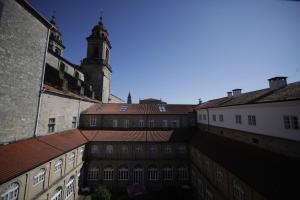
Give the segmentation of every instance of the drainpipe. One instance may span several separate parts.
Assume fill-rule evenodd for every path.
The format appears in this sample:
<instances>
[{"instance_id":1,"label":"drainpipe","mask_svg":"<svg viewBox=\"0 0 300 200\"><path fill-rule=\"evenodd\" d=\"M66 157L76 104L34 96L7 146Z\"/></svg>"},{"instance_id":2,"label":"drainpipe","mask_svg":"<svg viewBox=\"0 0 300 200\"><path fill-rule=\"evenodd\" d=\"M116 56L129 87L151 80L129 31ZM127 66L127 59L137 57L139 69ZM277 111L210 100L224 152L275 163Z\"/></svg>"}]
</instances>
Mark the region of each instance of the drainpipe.
<instances>
[{"instance_id":1,"label":"drainpipe","mask_svg":"<svg viewBox=\"0 0 300 200\"><path fill-rule=\"evenodd\" d=\"M45 50L43 61L43 65L42 72L41 81L40 85L39 94L38 94L39 96L37 109L37 113L35 122L34 135L32 136L36 137L37 136L37 132L39 117L40 112L41 96L43 92L44 78L45 74L46 60L47 56L48 48L50 33L50 32L53 27L52 25L48 30L47 35L46 45Z\"/></svg>"}]
</instances>

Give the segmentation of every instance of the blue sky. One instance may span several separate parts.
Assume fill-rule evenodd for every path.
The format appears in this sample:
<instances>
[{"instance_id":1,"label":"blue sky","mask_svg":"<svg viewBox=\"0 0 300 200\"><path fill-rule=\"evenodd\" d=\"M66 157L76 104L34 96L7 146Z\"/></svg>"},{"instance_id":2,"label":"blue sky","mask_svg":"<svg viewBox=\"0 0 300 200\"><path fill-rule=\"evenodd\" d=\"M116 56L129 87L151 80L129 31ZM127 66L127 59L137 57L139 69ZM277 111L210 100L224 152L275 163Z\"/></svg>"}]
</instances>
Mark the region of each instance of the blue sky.
<instances>
[{"instance_id":1,"label":"blue sky","mask_svg":"<svg viewBox=\"0 0 300 200\"><path fill-rule=\"evenodd\" d=\"M66 47L64 56L77 65L86 55L86 38L90 33L92 27L98 23L101 10L104 10L104 22L110 34L109 38L112 44L110 62L113 69L112 88L112 93L124 99L130 90L134 102L138 102L139 98L161 98L169 103L197 103L199 97L204 101L214 98L225 96L227 91L240 87L245 92L268 87L267 79L276 76L288 76L288 82L300 81L300 2L279 0L136 0L78 0L74 1L60 0L28 0L44 16L49 19L55 10L56 14L56 21L61 31L63 41Z\"/></svg>"}]
</instances>

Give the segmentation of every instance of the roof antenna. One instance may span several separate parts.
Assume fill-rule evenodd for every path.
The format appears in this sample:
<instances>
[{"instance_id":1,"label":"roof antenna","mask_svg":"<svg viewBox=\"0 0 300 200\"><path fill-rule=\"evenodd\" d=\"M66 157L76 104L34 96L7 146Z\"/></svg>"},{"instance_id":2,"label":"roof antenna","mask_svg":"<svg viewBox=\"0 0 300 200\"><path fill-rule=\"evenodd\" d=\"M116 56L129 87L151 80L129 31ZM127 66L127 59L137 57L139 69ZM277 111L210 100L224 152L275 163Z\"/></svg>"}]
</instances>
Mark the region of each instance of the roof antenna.
<instances>
[{"instance_id":1,"label":"roof antenna","mask_svg":"<svg viewBox=\"0 0 300 200\"><path fill-rule=\"evenodd\" d=\"M103 16L104 10L102 7L100 10L100 22L101 24L103 20Z\"/></svg>"}]
</instances>

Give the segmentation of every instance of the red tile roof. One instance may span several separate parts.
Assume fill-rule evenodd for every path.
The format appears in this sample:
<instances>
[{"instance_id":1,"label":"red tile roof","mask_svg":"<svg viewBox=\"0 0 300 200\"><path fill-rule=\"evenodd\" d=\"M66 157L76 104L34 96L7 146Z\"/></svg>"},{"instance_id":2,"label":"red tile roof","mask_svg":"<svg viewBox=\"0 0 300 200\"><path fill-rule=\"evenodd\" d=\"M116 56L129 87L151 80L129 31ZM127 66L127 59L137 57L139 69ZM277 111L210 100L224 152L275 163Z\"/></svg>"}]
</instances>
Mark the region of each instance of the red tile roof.
<instances>
[{"instance_id":1,"label":"red tile roof","mask_svg":"<svg viewBox=\"0 0 300 200\"><path fill-rule=\"evenodd\" d=\"M184 129L182 130L153 130L149 131L143 130L85 130L81 131L89 141L100 141L121 142L125 141L130 142L168 142L175 141L180 142L187 141L190 137L193 131L194 130L188 129Z\"/></svg>"},{"instance_id":2,"label":"red tile roof","mask_svg":"<svg viewBox=\"0 0 300 200\"><path fill-rule=\"evenodd\" d=\"M135 114L186 114L192 112L196 105L191 105L169 104L161 104L163 105L157 104L96 104L81 113L84 114ZM159 108L161 106L165 107L165 112L161 112ZM126 110L122 111L120 111L122 107L123 106L128 106Z\"/></svg>"},{"instance_id":3,"label":"red tile roof","mask_svg":"<svg viewBox=\"0 0 300 200\"><path fill-rule=\"evenodd\" d=\"M87 140L80 132L80 130L76 129L72 129L70 130L69 130L61 132L54 134L38 137L37 139L52 146L54 146L59 149L66 152L78 147L86 143L88 141Z\"/></svg>"},{"instance_id":4,"label":"red tile roof","mask_svg":"<svg viewBox=\"0 0 300 200\"><path fill-rule=\"evenodd\" d=\"M70 91L63 91L53 87L46 84L44 84L44 91L46 92L55 94L71 98L80 99L78 100L88 101L96 103L101 103L101 102L95 99L92 99L86 96L82 96L74 93Z\"/></svg>"},{"instance_id":5,"label":"red tile roof","mask_svg":"<svg viewBox=\"0 0 300 200\"><path fill-rule=\"evenodd\" d=\"M0 146L0 184L1 184L38 166L54 158L63 153L59 150L46 144L41 142L36 139L30 139L28 140L22 141L11 144Z\"/></svg>"}]
</instances>

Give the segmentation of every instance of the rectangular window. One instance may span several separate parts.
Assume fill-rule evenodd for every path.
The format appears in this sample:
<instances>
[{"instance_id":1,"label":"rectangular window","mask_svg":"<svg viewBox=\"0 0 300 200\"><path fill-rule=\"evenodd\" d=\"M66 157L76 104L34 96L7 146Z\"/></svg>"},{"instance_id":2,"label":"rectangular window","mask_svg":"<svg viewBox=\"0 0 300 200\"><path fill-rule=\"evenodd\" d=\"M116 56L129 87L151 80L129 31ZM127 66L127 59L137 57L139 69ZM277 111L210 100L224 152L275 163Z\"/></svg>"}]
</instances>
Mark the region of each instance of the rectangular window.
<instances>
[{"instance_id":1,"label":"rectangular window","mask_svg":"<svg viewBox=\"0 0 300 200\"><path fill-rule=\"evenodd\" d=\"M172 123L172 127L175 128L179 128L179 120L173 120Z\"/></svg>"},{"instance_id":2,"label":"rectangular window","mask_svg":"<svg viewBox=\"0 0 300 200\"><path fill-rule=\"evenodd\" d=\"M220 114L219 117L219 121L222 122L224 121L223 114Z\"/></svg>"},{"instance_id":3,"label":"rectangular window","mask_svg":"<svg viewBox=\"0 0 300 200\"><path fill-rule=\"evenodd\" d=\"M158 169L156 168L150 168L148 171L148 179L151 181L158 180Z\"/></svg>"},{"instance_id":4,"label":"rectangular window","mask_svg":"<svg viewBox=\"0 0 300 200\"><path fill-rule=\"evenodd\" d=\"M124 128L129 128L129 120L124 120Z\"/></svg>"},{"instance_id":5,"label":"rectangular window","mask_svg":"<svg viewBox=\"0 0 300 200\"><path fill-rule=\"evenodd\" d=\"M144 127L144 120L139 120L139 127Z\"/></svg>"},{"instance_id":6,"label":"rectangular window","mask_svg":"<svg viewBox=\"0 0 300 200\"><path fill-rule=\"evenodd\" d=\"M256 116L254 115L248 115L248 124L251 126L256 126Z\"/></svg>"},{"instance_id":7,"label":"rectangular window","mask_svg":"<svg viewBox=\"0 0 300 200\"><path fill-rule=\"evenodd\" d=\"M103 179L106 180L113 180L114 170L113 168L105 168L104 170L104 174L102 175L104 175Z\"/></svg>"},{"instance_id":8,"label":"rectangular window","mask_svg":"<svg viewBox=\"0 0 300 200\"><path fill-rule=\"evenodd\" d=\"M297 116L291 116L292 128L292 129L296 129L294 130L299 129L298 119Z\"/></svg>"},{"instance_id":9,"label":"rectangular window","mask_svg":"<svg viewBox=\"0 0 300 200\"><path fill-rule=\"evenodd\" d=\"M212 116L213 121L216 121L216 115L214 113Z\"/></svg>"},{"instance_id":10,"label":"rectangular window","mask_svg":"<svg viewBox=\"0 0 300 200\"><path fill-rule=\"evenodd\" d=\"M91 116L90 119L90 125L91 127L95 127L96 125L96 117L95 116Z\"/></svg>"},{"instance_id":11,"label":"rectangular window","mask_svg":"<svg viewBox=\"0 0 300 200\"><path fill-rule=\"evenodd\" d=\"M54 168L54 172L57 173L61 173L62 169L62 160L59 160L55 163Z\"/></svg>"},{"instance_id":12,"label":"rectangular window","mask_svg":"<svg viewBox=\"0 0 300 200\"><path fill-rule=\"evenodd\" d=\"M48 127L48 133L50 133L55 131L55 118L49 118Z\"/></svg>"},{"instance_id":13,"label":"rectangular window","mask_svg":"<svg viewBox=\"0 0 300 200\"><path fill-rule=\"evenodd\" d=\"M154 120L149 120L149 128L153 128L154 126Z\"/></svg>"},{"instance_id":14,"label":"rectangular window","mask_svg":"<svg viewBox=\"0 0 300 200\"><path fill-rule=\"evenodd\" d=\"M167 120L163 120L163 127L166 128L168 127L168 121Z\"/></svg>"},{"instance_id":15,"label":"rectangular window","mask_svg":"<svg viewBox=\"0 0 300 200\"><path fill-rule=\"evenodd\" d=\"M34 179L33 177L34 181L33 185L37 185L39 183L43 182L45 178L45 171L46 170L42 169L34 176Z\"/></svg>"},{"instance_id":16,"label":"rectangular window","mask_svg":"<svg viewBox=\"0 0 300 200\"><path fill-rule=\"evenodd\" d=\"M198 117L201 122L202 120L202 115L203 114L199 113Z\"/></svg>"},{"instance_id":17,"label":"rectangular window","mask_svg":"<svg viewBox=\"0 0 300 200\"><path fill-rule=\"evenodd\" d=\"M118 120L113 120L113 128L117 128L118 126Z\"/></svg>"},{"instance_id":18,"label":"rectangular window","mask_svg":"<svg viewBox=\"0 0 300 200\"><path fill-rule=\"evenodd\" d=\"M66 188L66 198L70 197L71 195L74 191L74 179L72 179L67 183Z\"/></svg>"},{"instance_id":19,"label":"rectangular window","mask_svg":"<svg viewBox=\"0 0 300 200\"><path fill-rule=\"evenodd\" d=\"M206 114L203 114L203 120L206 120Z\"/></svg>"},{"instance_id":20,"label":"rectangular window","mask_svg":"<svg viewBox=\"0 0 300 200\"><path fill-rule=\"evenodd\" d=\"M283 117L284 123L284 128L287 129L291 129L298 130L299 128L298 120L297 116L285 116Z\"/></svg>"},{"instance_id":21,"label":"rectangular window","mask_svg":"<svg viewBox=\"0 0 300 200\"><path fill-rule=\"evenodd\" d=\"M236 124L242 124L242 119L241 115L235 115Z\"/></svg>"},{"instance_id":22,"label":"rectangular window","mask_svg":"<svg viewBox=\"0 0 300 200\"><path fill-rule=\"evenodd\" d=\"M283 117L284 123L284 128L286 129L290 129L291 128L290 124L290 120L289 116L285 116Z\"/></svg>"},{"instance_id":23,"label":"rectangular window","mask_svg":"<svg viewBox=\"0 0 300 200\"><path fill-rule=\"evenodd\" d=\"M77 128L77 118L78 117L74 116L72 122L72 128Z\"/></svg>"},{"instance_id":24,"label":"rectangular window","mask_svg":"<svg viewBox=\"0 0 300 200\"><path fill-rule=\"evenodd\" d=\"M99 169L97 168L92 168L88 170L88 178L87 176L88 180L98 180L99 174Z\"/></svg>"}]
</instances>

